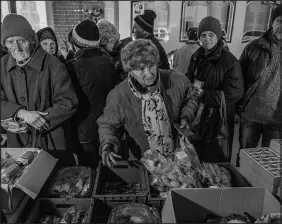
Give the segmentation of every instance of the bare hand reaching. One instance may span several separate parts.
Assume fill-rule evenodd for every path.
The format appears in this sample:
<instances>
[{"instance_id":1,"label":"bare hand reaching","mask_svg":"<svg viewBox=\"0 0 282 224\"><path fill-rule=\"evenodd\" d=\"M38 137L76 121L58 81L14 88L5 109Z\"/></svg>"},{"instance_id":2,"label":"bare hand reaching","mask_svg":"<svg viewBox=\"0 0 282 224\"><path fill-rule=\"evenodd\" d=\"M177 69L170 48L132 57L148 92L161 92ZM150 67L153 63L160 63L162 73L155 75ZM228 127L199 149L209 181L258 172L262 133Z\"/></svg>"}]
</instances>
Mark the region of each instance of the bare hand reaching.
<instances>
[{"instance_id":1,"label":"bare hand reaching","mask_svg":"<svg viewBox=\"0 0 282 224\"><path fill-rule=\"evenodd\" d=\"M39 130L44 129L46 129L45 130L49 128L49 126L46 120L43 116L45 116L49 113L48 112L30 111L24 110L22 109L18 111L17 116L17 117L21 119L28 124L33 127Z\"/></svg>"}]
</instances>

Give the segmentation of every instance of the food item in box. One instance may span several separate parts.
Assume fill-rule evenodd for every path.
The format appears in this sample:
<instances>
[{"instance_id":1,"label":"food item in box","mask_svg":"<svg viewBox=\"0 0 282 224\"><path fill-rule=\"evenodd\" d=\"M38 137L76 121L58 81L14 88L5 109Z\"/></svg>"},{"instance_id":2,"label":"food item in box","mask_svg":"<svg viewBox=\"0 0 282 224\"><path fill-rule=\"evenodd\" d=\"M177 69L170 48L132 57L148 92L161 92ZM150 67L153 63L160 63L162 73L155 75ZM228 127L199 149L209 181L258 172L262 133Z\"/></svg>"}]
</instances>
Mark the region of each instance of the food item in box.
<instances>
[{"instance_id":1,"label":"food item in box","mask_svg":"<svg viewBox=\"0 0 282 224\"><path fill-rule=\"evenodd\" d=\"M20 157L12 163L2 172L1 173L1 183L4 184L9 184L9 182L13 180L23 168L31 163L37 155L39 153L36 151L29 151L25 153Z\"/></svg>"},{"instance_id":2,"label":"food item in box","mask_svg":"<svg viewBox=\"0 0 282 224\"><path fill-rule=\"evenodd\" d=\"M270 223L272 224L276 223L278 223L276 224L281 223L282 217L282 213L271 213L263 216L254 223Z\"/></svg>"},{"instance_id":3,"label":"food item in box","mask_svg":"<svg viewBox=\"0 0 282 224\"><path fill-rule=\"evenodd\" d=\"M81 210L82 211L78 211L73 217L71 223L83 223L82 220L83 219L86 217L87 218L86 212Z\"/></svg>"},{"instance_id":4,"label":"food item in box","mask_svg":"<svg viewBox=\"0 0 282 224\"><path fill-rule=\"evenodd\" d=\"M146 205L142 204L138 204L132 203L131 204L127 204L121 205L113 209L112 209L108 223L153 223L151 224L157 223L161 223L161 221L160 216L158 212L155 208L151 208Z\"/></svg>"},{"instance_id":5,"label":"food item in box","mask_svg":"<svg viewBox=\"0 0 282 224\"><path fill-rule=\"evenodd\" d=\"M207 223L223 223L221 224L230 223L254 223L254 222L256 219L249 214L245 212L244 215L234 214L230 214L230 215L226 217L222 217L210 215L207 218L206 224Z\"/></svg>"},{"instance_id":6,"label":"food item in box","mask_svg":"<svg viewBox=\"0 0 282 224\"><path fill-rule=\"evenodd\" d=\"M108 181L110 182L105 182L103 189L103 194L143 194L146 193L142 191L142 188L140 183L125 183L118 181Z\"/></svg>"},{"instance_id":7,"label":"food item in box","mask_svg":"<svg viewBox=\"0 0 282 224\"><path fill-rule=\"evenodd\" d=\"M46 224L52 224L53 222L53 216L51 215L47 215L43 217L40 222Z\"/></svg>"},{"instance_id":8,"label":"food item in box","mask_svg":"<svg viewBox=\"0 0 282 224\"><path fill-rule=\"evenodd\" d=\"M56 216L53 217L53 222L51 223L56 224L60 224L61 218Z\"/></svg>"},{"instance_id":9,"label":"food item in box","mask_svg":"<svg viewBox=\"0 0 282 224\"><path fill-rule=\"evenodd\" d=\"M71 167L66 167L60 170L59 171L56 176L54 183L51 187L51 188L50 192L51 196L60 197L83 197L89 193L91 185L92 176L92 172L91 168L80 166L75 166Z\"/></svg>"},{"instance_id":10,"label":"food item in box","mask_svg":"<svg viewBox=\"0 0 282 224\"><path fill-rule=\"evenodd\" d=\"M71 223L73 216L75 216L76 212L76 206L74 205L69 208L67 210L64 214L62 220L60 222L61 224L66 223Z\"/></svg>"}]
</instances>

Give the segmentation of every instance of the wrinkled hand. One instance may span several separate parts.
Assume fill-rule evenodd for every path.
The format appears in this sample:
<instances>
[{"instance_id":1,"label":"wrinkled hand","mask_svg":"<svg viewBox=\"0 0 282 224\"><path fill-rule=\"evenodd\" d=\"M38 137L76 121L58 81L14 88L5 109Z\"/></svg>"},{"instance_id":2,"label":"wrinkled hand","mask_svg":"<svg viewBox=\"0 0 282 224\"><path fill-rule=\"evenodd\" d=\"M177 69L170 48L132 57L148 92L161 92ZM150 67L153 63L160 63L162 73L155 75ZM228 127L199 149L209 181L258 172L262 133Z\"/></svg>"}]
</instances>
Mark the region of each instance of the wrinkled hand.
<instances>
[{"instance_id":1,"label":"wrinkled hand","mask_svg":"<svg viewBox=\"0 0 282 224\"><path fill-rule=\"evenodd\" d=\"M203 92L203 89L195 87L195 94L197 98L200 98L203 94L204 90Z\"/></svg>"},{"instance_id":2,"label":"wrinkled hand","mask_svg":"<svg viewBox=\"0 0 282 224\"><path fill-rule=\"evenodd\" d=\"M44 118L43 116L45 116L49 113L48 112L30 111L24 110L22 109L18 111L17 117L21 119L28 124L33 127L39 130L44 129L46 129L45 130L49 128L49 126L47 122Z\"/></svg>"},{"instance_id":3,"label":"wrinkled hand","mask_svg":"<svg viewBox=\"0 0 282 224\"><path fill-rule=\"evenodd\" d=\"M7 135L5 134L1 134L2 141L1 142L1 146L4 146L6 144L7 140Z\"/></svg>"},{"instance_id":4,"label":"wrinkled hand","mask_svg":"<svg viewBox=\"0 0 282 224\"><path fill-rule=\"evenodd\" d=\"M105 144L102 149L102 162L105 167L106 164L109 168L110 167L112 166L111 161L114 164L116 164L116 162L114 158L114 157L117 158L121 158L121 156L116 154L114 151L114 146L110 144Z\"/></svg>"},{"instance_id":5,"label":"wrinkled hand","mask_svg":"<svg viewBox=\"0 0 282 224\"><path fill-rule=\"evenodd\" d=\"M189 127L187 119L183 119L185 118L181 119L181 123L180 128L183 129L185 128L190 129L190 127Z\"/></svg>"}]
</instances>

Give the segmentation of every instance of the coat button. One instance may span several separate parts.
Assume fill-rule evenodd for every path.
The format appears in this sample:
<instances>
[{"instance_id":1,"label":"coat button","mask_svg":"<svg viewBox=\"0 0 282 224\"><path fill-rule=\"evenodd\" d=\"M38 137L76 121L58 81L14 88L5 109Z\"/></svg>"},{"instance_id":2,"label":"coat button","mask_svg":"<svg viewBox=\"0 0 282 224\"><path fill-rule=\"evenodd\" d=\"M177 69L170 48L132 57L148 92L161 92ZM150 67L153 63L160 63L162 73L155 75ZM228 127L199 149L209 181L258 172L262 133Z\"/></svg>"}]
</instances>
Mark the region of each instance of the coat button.
<instances>
[{"instance_id":1,"label":"coat button","mask_svg":"<svg viewBox=\"0 0 282 224\"><path fill-rule=\"evenodd\" d=\"M21 99L23 101L25 101L25 97L22 96Z\"/></svg>"}]
</instances>

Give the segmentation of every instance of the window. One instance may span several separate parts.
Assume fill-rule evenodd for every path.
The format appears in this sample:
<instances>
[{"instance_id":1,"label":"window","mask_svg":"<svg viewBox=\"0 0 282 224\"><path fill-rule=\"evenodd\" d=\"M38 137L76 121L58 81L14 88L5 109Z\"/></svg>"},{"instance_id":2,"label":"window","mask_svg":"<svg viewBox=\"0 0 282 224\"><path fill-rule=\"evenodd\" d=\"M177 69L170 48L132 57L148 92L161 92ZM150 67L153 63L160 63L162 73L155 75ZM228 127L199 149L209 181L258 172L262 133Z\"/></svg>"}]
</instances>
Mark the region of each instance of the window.
<instances>
[{"instance_id":1,"label":"window","mask_svg":"<svg viewBox=\"0 0 282 224\"><path fill-rule=\"evenodd\" d=\"M188 39L186 33L189 28L194 27L198 27L201 20L207 16L211 16L216 18L220 21L224 35L227 42L231 42L232 37L232 33L236 3L236 1L184 1L182 4L181 25L180 34L180 42L187 41Z\"/></svg>"},{"instance_id":2,"label":"window","mask_svg":"<svg viewBox=\"0 0 282 224\"><path fill-rule=\"evenodd\" d=\"M10 13L9 10L8 1L1 1L1 22L3 22L3 20L7 14L8 15Z\"/></svg>"},{"instance_id":3,"label":"window","mask_svg":"<svg viewBox=\"0 0 282 224\"><path fill-rule=\"evenodd\" d=\"M271 4L272 1L248 1L247 4L246 15L245 19L243 35L242 39L242 43L250 42L251 41L262 36L264 32L268 29L270 25L271 15L272 11L275 6L275 4Z\"/></svg>"},{"instance_id":4,"label":"window","mask_svg":"<svg viewBox=\"0 0 282 224\"><path fill-rule=\"evenodd\" d=\"M149 9L153 10L156 14L157 16L154 22L154 34L157 39L161 41L165 41L165 42L169 40L168 30L169 28L169 23L170 1L145 1L147 2L139 1L132 1L131 3L132 19L131 23L132 22L131 26L132 28L135 16L140 15L144 13L144 10Z\"/></svg>"},{"instance_id":5,"label":"window","mask_svg":"<svg viewBox=\"0 0 282 224\"><path fill-rule=\"evenodd\" d=\"M47 23L46 10L45 1L17 1L16 4L17 14L24 16L29 22L34 30L37 32L40 29L47 27Z\"/></svg>"}]
</instances>

